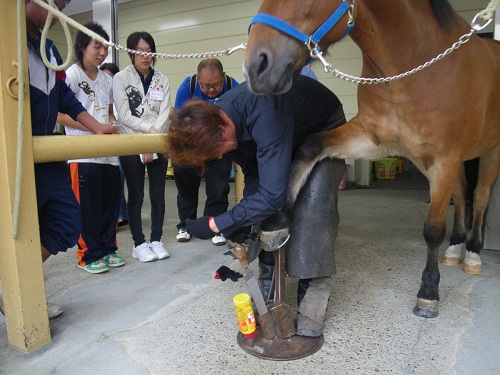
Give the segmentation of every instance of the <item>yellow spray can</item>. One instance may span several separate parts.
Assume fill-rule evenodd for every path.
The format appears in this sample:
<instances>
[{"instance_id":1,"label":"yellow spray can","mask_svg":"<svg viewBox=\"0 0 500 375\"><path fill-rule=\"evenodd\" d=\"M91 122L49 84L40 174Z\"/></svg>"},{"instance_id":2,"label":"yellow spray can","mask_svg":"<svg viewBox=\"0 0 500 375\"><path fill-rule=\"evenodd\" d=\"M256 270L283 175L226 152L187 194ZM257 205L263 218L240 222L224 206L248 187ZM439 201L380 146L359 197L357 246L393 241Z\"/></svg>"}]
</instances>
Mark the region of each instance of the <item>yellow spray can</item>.
<instances>
[{"instance_id":1,"label":"yellow spray can","mask_svg":"<svg viewBox=\"0 0 500 375\"><path fill-rule=\"evenodd\" d=\"M257 333L256 328L256 323L250 297L248 294L242 293L236 295L233 299L234 307L235 305L236 314L240 330L245 337L249 338L253 337Z\"/></svg>"}]
</instances>

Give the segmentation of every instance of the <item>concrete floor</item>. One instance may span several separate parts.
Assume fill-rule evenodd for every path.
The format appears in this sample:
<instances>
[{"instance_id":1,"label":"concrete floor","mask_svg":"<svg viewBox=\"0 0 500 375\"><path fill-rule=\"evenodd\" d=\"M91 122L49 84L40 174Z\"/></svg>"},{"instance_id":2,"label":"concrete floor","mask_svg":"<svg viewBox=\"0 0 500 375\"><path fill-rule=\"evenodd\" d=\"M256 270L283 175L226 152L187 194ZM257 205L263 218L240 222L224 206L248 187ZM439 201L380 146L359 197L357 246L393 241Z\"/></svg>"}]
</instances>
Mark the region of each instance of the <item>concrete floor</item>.
<instances>
[{"instance_id":1,"label":"concrete floor","mask_svg":"<svg viewBox=\"0 0 500 375\"><path fill-rule=\"evenodd\" d=\"M372 189L348 189L340 192L341 220L336 248L337 269L324 332L325 343L317 353L299 360L278 362L251 357L239 347L236 340L238 329L232 301L234 294L248 291L244 281L233 282L214 279L214 271L223 264L240 271L238 262L223 254L228 248L213 246L210 241L193 240L183 244L175 242L177 216L174 181L167 179L167 209L163 240L171 254L169 259L143 264L131 257L132 245L128 227L121 228L118 234L119 252L127 262L125 266L100 275L91 275L76 268L76 255L74 249L50 258L44 265L48 300L64 306L65 314L51 321L52 342L27 355L8 348L5 321L0 315L0 374L96 374L241 374L430 374L489 375L500 374L500 251L482 252L483 272L480 276L467 275L457 267L441 267L440 316L434 319L418 318L412 313L425 261L426 247L421 233L428 206L426 189L387 187L388 182L378 184ZM287 278L287 301L295 310L294 281ZM451 230L452 205L450 206L448 236ZM149 220L144 216L145 229Z\"/></svg>"}]
</instances>

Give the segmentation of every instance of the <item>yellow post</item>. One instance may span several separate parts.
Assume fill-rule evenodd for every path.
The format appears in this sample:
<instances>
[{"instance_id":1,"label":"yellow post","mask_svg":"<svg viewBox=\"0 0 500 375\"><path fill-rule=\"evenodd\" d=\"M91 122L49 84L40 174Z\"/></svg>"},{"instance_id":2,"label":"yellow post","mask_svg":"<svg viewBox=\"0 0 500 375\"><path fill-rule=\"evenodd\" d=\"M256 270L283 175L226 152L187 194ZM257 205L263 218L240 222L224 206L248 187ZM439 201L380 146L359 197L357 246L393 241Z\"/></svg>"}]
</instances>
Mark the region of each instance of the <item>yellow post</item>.
<instances>
[{"instance_id":1,"label":"yellow post","mask_svg":"<svg viewBox=\"0 0 500 375\"><path fill-rule=\"evenodd\" d=\"M13 222L13 206L15 193L16 169L18 101L8 94L7 83L11 92L23 94L23 90L17 88L14 79L17 75L17 69L13 63L17 58L17 28L25 29L25 21L17 26L16 0L0 0L0 34L2 38L0 49L0 179L0 216L2 220L0 227L0 237L2 241L0 248L0 273L6 321L8 340L10 346L23 352L29 352L50 341L50 330L46 306L46 300L38 225L37 206L35 189L28 87L28 78L26 48L24 48L25 96L24 119L23 160L20 214L17 238L13 238L12 232ZM20 43L26 47L26 30Z\"/></svg>"},{"instance_id":2,"label":"yellow post","mask_svg":"<svg viewBox=\"0 0 500 375\"><path fill-rule=\"evenodd\" d=\"M132 135L124 134L118 135L99 135L65 136L33 136L33 150L35 163L59 161L89 157L111 156L134 155L141 153L156 152L163 152L165 134L136 134Z\"/></svg>"}]
</instances>

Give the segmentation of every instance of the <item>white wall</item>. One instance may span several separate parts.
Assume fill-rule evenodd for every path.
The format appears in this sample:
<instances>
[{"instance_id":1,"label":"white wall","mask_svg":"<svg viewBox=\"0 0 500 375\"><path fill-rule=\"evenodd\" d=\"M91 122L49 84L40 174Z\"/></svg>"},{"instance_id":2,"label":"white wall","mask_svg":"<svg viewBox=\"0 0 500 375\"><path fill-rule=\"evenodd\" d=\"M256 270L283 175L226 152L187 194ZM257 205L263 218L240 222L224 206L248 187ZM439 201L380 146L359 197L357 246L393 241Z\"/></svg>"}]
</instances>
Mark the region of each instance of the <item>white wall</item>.
<instances>
[{"instance_id":1,"label":"white wall","mask_svg":"<svg viewBox=\"0 0 500 375\"><path fill-rule=\"evenodd\" d=\"M163 53L182 54L187 53L208 52L227 49L246 41L246 34L249 21L258 8L260 1L245 1L225 0L213 1L185 0L181 1L175 0L142 0L128 3L119 7L118 19L119 27L119 44L126 45L126 38L132 32L141 30L148 31L155 39L157 51ZM200 59L166 60L158 59L156 67L169 77L171 83L173 98L178 87L184 78L195 73ZM230 56L223 56L219 58L228 74L240 82L244 80L241 67L243 56L243 50ZM121 53L120 58L120 68L130 63L128 55Z\"/></svg>"}]
</instances>

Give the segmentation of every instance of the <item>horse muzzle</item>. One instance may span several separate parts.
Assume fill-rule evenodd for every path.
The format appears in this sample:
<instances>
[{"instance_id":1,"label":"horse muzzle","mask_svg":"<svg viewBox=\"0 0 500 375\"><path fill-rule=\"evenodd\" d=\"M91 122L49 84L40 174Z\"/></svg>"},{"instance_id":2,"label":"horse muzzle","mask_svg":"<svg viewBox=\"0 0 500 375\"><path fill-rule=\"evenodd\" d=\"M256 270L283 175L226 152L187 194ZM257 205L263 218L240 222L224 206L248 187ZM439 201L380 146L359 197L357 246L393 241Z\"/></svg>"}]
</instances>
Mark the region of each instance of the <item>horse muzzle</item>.
<instances>
[{"instance_id":1,"label":"horse muzzle","mask_svg":"<svg viewBox=\"0 0 500 375\"><path fill-rule=\"evenodd\" d=\"M257 40L265 30L274 34L278 32L263 25L254 25L251 31L251 34L255 32L254 39L250 38L246 48L243 71L251 91L257 94L281 94L287 92L291 86L293 73L298 67L304 65L295 63L298 61L305 60L298 57L301 45L296 41L280 35L272 44L262 43ZM304 56L307 51L304 47Z\"/></svg>"}]
</instances>

